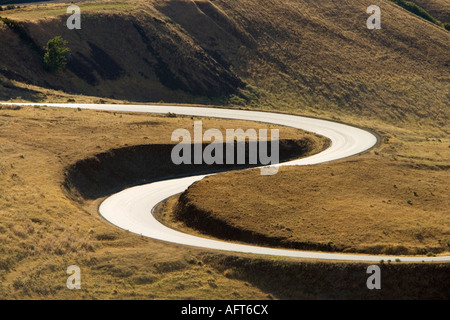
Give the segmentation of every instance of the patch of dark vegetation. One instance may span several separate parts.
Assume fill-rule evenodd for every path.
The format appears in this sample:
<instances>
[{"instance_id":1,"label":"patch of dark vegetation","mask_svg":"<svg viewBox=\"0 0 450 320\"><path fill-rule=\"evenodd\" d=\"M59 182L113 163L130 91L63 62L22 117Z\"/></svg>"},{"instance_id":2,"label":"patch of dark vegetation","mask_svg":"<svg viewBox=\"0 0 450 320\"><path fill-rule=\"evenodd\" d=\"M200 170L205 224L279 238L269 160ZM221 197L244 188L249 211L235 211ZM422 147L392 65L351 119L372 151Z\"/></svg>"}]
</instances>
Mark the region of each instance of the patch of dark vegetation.
<instances>
[{"instance_id":1,"label":"patch of dark vegetation","mask_svg":"<svg viewBox=\"0 0 450 320\"><path fill-rule=\"evenodd\" d=\"M43 63L44 69L48 72L54 73L65 70L67 61L67 57L70 56L70 50L67 46L67 41L60 36L56 36L48 41L44 51L46 51L43 57Z\"/></svg>"},{"instance_id":2,"label":"patch of dark vegetation","mask_svg":"<svg viewBox=\"0 0 450 320\"><path fill-rule=\"evenodd\" d=\"M162 123L157 121L141 121L139 122L134 122L129 124L129 125L144 126L155 126L162 125Z\"/></svg>"},{"instance_id":3,"label":"patch of dark vegetation","mask_svg":"<svg viewBox=\"0 0 450 320\"><path fill-rule=\"evenodd\" d=\"M183 270L187 268L187 263L182 261L168 261L166 262L159 262L154 264L155 270L159 273L166 273L179 271Z\"/></svg>"},{"instance_id":4,"label":"patch of dark vegetation","mask_svg":"<svg viewBox=\"0 0 450 320\"><path fill-rule=\"evenodd\" d=\"M1 258L0 261L0 270L9 271L14 268L15 263L14 259L9 257L5 258Z\"/></svg>"},{"instance_id":5,"label":"patch of dark vegetation","mask_svg":"<svg viewBox=\"0 0 450 320\"><path fill-rule=\"evenodd\" d=\"M105 273L110 275L114 277L125 278L127 278L133 276L135 272L134 268L126 267L116 266L113 264L99 264L101 265L97 265L92 268L94 270L101 270Z\"/></svg>"},{"instance_id":6,"label":"patch of dark vegetation","mask_svg":"<svg viewBox=\"0 0 450 320\"><path fill-rule=\"evenodd\" d=\"M142 276L137 276L132 279L132 282L137 285L140 285L151 284L157 281L158 281L158 277L149 275L144 275Z\"/></svg>"},{"instance_id":7,"label":"patch of dark vegetation","mask_svg":"<svg viewBox=\"0 0 450 320\"><path fill-rule=\"evenodd\" d=\"M113 241L117 239L117 235L110 233L101 233L103 234L98 234L96 237L97 240L102 241Z\"/></svg>"},{"instance_id":8,"label":"patch of dark vegetation","mask_svg":"<svg viewBox=\"0 0 450 320\"><path fill-rule=\"evenodd\" d=\"M198 174L205 174L258 166L261 164L251 165L208 165L204 164L198 165L176 165L172 163L171 154L174 145L141 145L122 148L99 154L92 158L81 160L67 168L63 186L72 198L76 200L87 199L96 199L110 195L130 187L158 181ZM308 138L303 140L280 140L280 161L285 161L303 156L312 150L314 146ZM245 163L249 163L248 142L246 148L247 152ZM269 143L267 149L271 148ZM204 144L203 149L208 145Z\"/></svg>"},{"instance_id":9,"label":"patch of dark vegetation","mask_svg":"<svg viewBox=\"0 0 450 320\"><path fill-rule=\"evenodd\" d=\"M0 110L12 110L17 111L22 109L22 107L20 106L15 106L1 105L0 108Z\"/></svg>"},{"instance_id":10,"label":"patch of dark vegetation","mask_svg":"<svg viewBox=\"0 0 450 320\"><path fill-rule=\"evenodd\" d=\"M398 0L390 0L403 8L414 14L418 16L439 26L444 27L448 30L447 27L429 13L424 9L415 3L410 1Z\"/></svg>"}]
</instances>

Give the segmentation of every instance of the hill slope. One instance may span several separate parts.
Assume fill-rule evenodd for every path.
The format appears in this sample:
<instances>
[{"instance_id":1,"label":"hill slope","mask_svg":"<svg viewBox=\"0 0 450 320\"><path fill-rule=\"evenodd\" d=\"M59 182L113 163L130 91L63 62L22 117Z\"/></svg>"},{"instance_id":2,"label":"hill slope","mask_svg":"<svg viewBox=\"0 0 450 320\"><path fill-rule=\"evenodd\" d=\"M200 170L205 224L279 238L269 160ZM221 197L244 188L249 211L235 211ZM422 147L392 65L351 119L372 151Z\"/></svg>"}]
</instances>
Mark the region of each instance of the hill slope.
<instances>
[{"instance_id":1,"label":"hill slope","mask_svg":"<svg viewBox=\"0 0 450 320\"><path fill-rule=\"evenodd\" d=\"M369 225L372 237L369 244L411 241L411 248L396 246L395 250L435 250L430 254L441 253L448 244L447 179L450 162L449 93L449 33L386 0L378 2L382 9L382 29L370 31L366 27L368 1L282 0L254 0L176 1L128 0L124 2L91 2L82 4L82 30L70 31L65 26L67 5L34 6L0 12L0 16L9 18L0 23L0 100L95 102L112 99L228 104L243 108L264 108L331 118L374 129L381 137L379 146L365 154L343 162L305 168L291 168L289 173L268 177L265 185L279 187L272 195L274 207L285 204L284 217L295 211L292 204L304 205L311 201L319 207L309 206L310 213L300 210L311 228L321 227L322 238L299 239L329 245L331 240L342 245L342 238L331 239L323 229L328 210L332 207L342 212L339 223L328 219L331 232L344 224L349 237L364 234L359 228ZM113 227L98 216L98 205L101 200L72 202L61 186L64 182L64 170L95 155L114 154L113 148L137 149L136 145L158 143L156 137L177 127L190 125L192 119L109 113L84 110L54 110L50 108L5 107L0 108L1 201L0 246L0 298L81 298L181 299L362 298L448 298L449 264L382 264L383 290L366 290L366 264L290 261L278 258L256 259L246 255L230 256L150 240ZM58 34L68 41L72 56L65 72L51 75L42 68L42 46ZM237 205L252 205L250 187L229 189L235 176L231 173L209 180L218 182L225 178L226 196L239 200ZM66 266L76 263L83 268L83 290L66 290ZM279 234L299 230L299 225L274 225L267 219L269 233L274 226ZM392 223L391 234L385 235L372 228L372 220L375 227ZM401 219L401 225L394 220L392 204ZM135 177L127 175L127 184L137 184ZM380 223L379 209L389 218ZM347 203L360 210L349 213ZM261 206L260 193L253 194ZM264 188L264 184L253 184L254 188Z\"/></svg>"},{"instance_id":2,"label":"hill slope","mask_svg":"<svg viewBox=\"0 0 450 320\"><path fill-rule=\"evenodd\" d=\"M366 27L366 9L372 2L351 0L347 2L275 0L265 1L264 6L258 0L243 0L238 4L230 0L205 1L171 0L171 1L87 3L81 5L83 14L82 30L72 31L65 28L65 6L52 5L5 11L1 14L22 22L27 33L40 48L52 37L60 35L68 41L73 55L64 74L51 75L43 70L40 56L3 23L0 28L0 74L7 78L40 86L74 93L137 101L225 103L229 101L237 105L247 105L317 114L345 114L372 117L395 123L428 122L443 128L448 121L449 61L448 56L450 37L448 32L417 17L388 1L381 1L382 15L382 29L370 31ZM2 93L0 99L9 99L8 93ZM38 100L43 97L37 93L33 99Z\"/></svg>"},{"instance_id":3,"label":"hill slope","mask_svg":"<svg viewBox=\"0 0 450 320\"><path fill-rule=\"evenodd\" d=\"M446 0L414 0L413 2L415 3L424 9L434 17L440 21L444 23L450 23L450 2Z\"/></svg>"}]
</instances>

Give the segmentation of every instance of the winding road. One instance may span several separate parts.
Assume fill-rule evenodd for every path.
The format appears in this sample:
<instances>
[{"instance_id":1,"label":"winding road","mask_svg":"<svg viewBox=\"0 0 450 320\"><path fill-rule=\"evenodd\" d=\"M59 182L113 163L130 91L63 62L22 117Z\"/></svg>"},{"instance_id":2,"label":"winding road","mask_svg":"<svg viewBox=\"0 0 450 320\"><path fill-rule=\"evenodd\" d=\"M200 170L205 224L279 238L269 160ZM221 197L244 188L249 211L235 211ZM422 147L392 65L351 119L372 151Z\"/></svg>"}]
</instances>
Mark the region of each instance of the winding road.
<instances>
[{"instance_id":1,"label":"winding road","mask_svg":"<svg viewBox=\"0 0 450 320\"><path fill-rule=\"evenodd\" d=\"M107 220L118 227L143 236L159 240L183 245L215 250L228 251L261 255L293 257L309 259L370 262L375 262L400 259L402 261L413 262L450 261L450 256L423 257L419 256L391 256L333 253L280 249L240 244L208 239L187 234L168 228L155 219L151 213L154 207L162 201L187 189L191 184L204 178L206 174L190 177L157 182L142 186L130 188L109 197L99 207L100 214ZM377 138L370 132L344 124L324 120L284 114L265 112L236 110L217 108L151 105L85 104L47 104L25 103L0 103L1 104L15 105L44 106L64 108L75 108L123 112L136 112L160 114L174 113L180 115L245 120L262 122L301 129L323 135L331 140L331 145L326 150L309 157L278 164L275 166L304 165L312 165L341 159L361 153L370 149L377 143Z\"/></svg>"}]
</instances>

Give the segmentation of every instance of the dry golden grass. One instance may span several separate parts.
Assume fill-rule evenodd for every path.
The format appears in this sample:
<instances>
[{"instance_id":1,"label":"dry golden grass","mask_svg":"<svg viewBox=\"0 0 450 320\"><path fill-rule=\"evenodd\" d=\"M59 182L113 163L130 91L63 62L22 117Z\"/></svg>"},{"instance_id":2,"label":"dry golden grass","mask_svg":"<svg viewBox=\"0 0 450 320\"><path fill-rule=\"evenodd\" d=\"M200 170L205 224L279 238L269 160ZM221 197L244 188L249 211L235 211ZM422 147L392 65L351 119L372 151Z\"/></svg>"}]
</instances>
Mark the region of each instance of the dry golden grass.
<instances>
[{"instance_id":1,"label":"dry golden grass","mask_svg":"<svg viewBox=\"0 0 450 320\"><path fill-rule=\"evenodd\" d=\"M38 5L30 4L17 9L3 11L1 15L12 19L21 21L25 20L30 21L35 21L68 14L66 13L69 2L66 3L46 3ZM80 3L77 4L80 8L82 12L89 13L117 13L119 12L124 13L132 11L133 7L131 4L125 1L112 1L104 0L102 1L96 1Z\"/></svg>"},{"instance_id":2,"label":"dry golden grass","mask_svg":"<svg viewBox=\"0 0 450 320\"><path fill-rule=\"evenodd\" d=\"M448 1L444 0L414 0L413 2L425 9L428 12L434 17L444 23L445 22L450 22L450 4Z\"/></svg>"},{"instance_id":3,"label":"dry golden grass","mask_svg":"<svg viewBox=\"0 0 450 320\"><path fill-rule=\"evenodd\" d=\"M216 104L232 103L241 108L275 110L339 120L375 130L381 136L382 145L359 159L362 168L380 170L380 175L368 172L386 185L393 176L419 196L399 187L395 218L388 215L388 198L396 196L389 187L356 199L362 215L375 215L379 205L388 219L384 226L395 231L392 224L405 215L425 223L431 230L415 229L407 251L419 248L443 249L442 243L437 247L438 234L447 232L448 225L440 207L422 198L431 188L445 194L450 156L448 92L449 88L448 67L449 33L408 13L385 0L379 1L383 11L383 30L371 32L365 28L366 10L372 1L320 1L267 0L262 7L260 0L170 1L133 1L81 4L86 17L81 34L65 29L63 5L48 5L1 12L3 16L25 21L26 28L40 47L53 36L61 35L68 40L72 50L93 58L87 42L93 42L121 65L128 75L116 81L102 81L96 86L90 86L72 74L50 75L43 71L40 58L0 22L0 66L26 79L27 84L0 76L0 97L10 101L93 102L129 100ZM99 200L80 203L69 201L61 187L65 167L79 160L113 148L158 142L150 127L137 123L155 117L70 110L26 109L1 111L0 182L0 298L63 298L78 299L101 298L178 298L246 299L273 298L408 298L448 298L448 264L425 264L418 267L403 264L383 266L384 292L367 292L364 264L306 262L297 260L223 255L157 242L124 232L106 223L96 214ZM257 95L243 100L250 92L240 92L238 97L215 99L170 90L162 85L141 55L148 50L130 26L130 18L162 39L157 45L163 48L174 43L181 57L193 57L193 52L212 52L221 56L241 79L249 83ZM311 168L292 168L294 173L312 173L325 181L331 168L344 176L353 169L362 182L366 178L356 165L344 162ZM65 267L77 263L82 269L83 290L76 292L65 289ZM364 238L353 249L365 250L367 243L381 241L381 246L398 246L407 233L403 230L376 239ZM330 197L316 200L348 211L349 198L342 198L342 204ZM283 180L283 170L270 184L280 183L279 190L297 188L291 185L293 177ZM311 211L306 218L315 226L332 229L335 221L314 221ZM312 232L308 240L328 244L330 237ZM284 225L285 231L265 225L271 231L284 236L288 229L299 231L296 226ZM185 120L160 117L167 129ZM345 193L359 192L348 178ZM213 177L229 184L233 174ZM434 218L423 222L425 208ZM245 195L231 193L221 190L231 199ZM424 181L434 180L423 186L412 173ZM368 229L367 220L361 219L361 228ZM222 121L211 121L211 125L220 128ZM286 220L290 223L289 210L283 210ZM334 214L345 221L350 216ZM380 178L387 167L386 180ZM322 196L334 190L321 190ZM357 225L349 223L347 232ZM380 236L375 228L372 237ZM304 193L302 197L318 196ZM129 47L133 50L116 50Z\"/></svg>"},{"instance_id":4,"label":"dry golden grass","mask_svg":"<svg viewBox=\"0 0 450 320\"><path fill-rule=\"evenodd\" d=\"M202 251L149 240L116 228L101 218L96 211L100 200L78 203L70 200L62 187L65 168L77 161L114 148L143 144L170 143L171 132L177 128L191 128L193 122L191 118L159 116L67 109L6 107L1 106L0 114L0 298L52 298L89 299L128 298L132 299L209 298L213 297L234 299L238 291L241 298L266 298L267 294L256 287L239 280L230 279L210 265L202 264ZM268 126L244 121L225 121L214 119L202 119L204 128L257 128ZM82 291L69 291L65 285L67 277L65 270L71 264L78 264L82 271ZM301 131L290 129L281 129L281 137L292 138L302 135Z\"/></svg>"},{"instance_id":5,"label":"dry golden grass","mask_svg":"<svg viewBox=\"0 0 450 320\"><path fill-rule=\"evenodd\" d=\"M315 250L387 254L405 254L450 253L450 227L448 177L448 169L415 168L411 165L399 164L392 160L366 159L314 166L282 168L277 175L269 177L261 176L254 170L227 173L206 178L190 187L181 198L179 215L189 223L191 219L196 219L196 228L218 237L276 246ZM213 220L218 220L219 229L214 227ZM198 216L206 220L200 224ZM209 196L213 191L214 197Z\"/></svg>"},{"instance_id":6,"label":"dry golden grass","mask_svg":"<svg viewBox=\"0 0 450 320\"><path fill-rule=\"evenodd\" d=\"M23 9L2 12L2 16L25 20L26 27L33 39L41 46L57 34L68 40L73 53L91 57L88 41L95 43L124 68L129 75L114 81L102 81L94 88L69 73L56 77L43 72L40 60L8 32L1 30L0 62L9 70L15 71L31 82L45 87L43 79L53 86L68 91L119 99L195 103L226 103L226 99L217 101L179 91L171 91L163 86L142 58L142 53L146 51L146 59L153 59L129 22L134 21L162 39L157 47L172 46L181 52L179 56L191 56L196 52L206 52L221 57L240 78L255 87L259 95L257 101L231 100L245 106L282 110L326 117L348 117L380 120L390 124L405 126L412 122L448 130L448 113L445 108L448 97L448 70L449 32L415 16L386 0L380 2L383 12L383 30L369 31L365 25L367 8L372 2L355 0L343 2L321 1L266 1L263 7L258 0L243 0L237 4L228 0L208 1L175 1L138 1L106 2L105 8L117 8L100 12L101 2L82 4L84 14L83 29L75 33L65 28L63 11L58 17L46 13L47 9L63 5L33 6ZM52 98L38 95L34 99L48 101ZM12 59L17 52L21 52L20 58ZM33 14L40 19L27 19ZM122 4L132 8L121 10ZM131 47L127 51L117 49Z\"/></svg>"}]
</instances>

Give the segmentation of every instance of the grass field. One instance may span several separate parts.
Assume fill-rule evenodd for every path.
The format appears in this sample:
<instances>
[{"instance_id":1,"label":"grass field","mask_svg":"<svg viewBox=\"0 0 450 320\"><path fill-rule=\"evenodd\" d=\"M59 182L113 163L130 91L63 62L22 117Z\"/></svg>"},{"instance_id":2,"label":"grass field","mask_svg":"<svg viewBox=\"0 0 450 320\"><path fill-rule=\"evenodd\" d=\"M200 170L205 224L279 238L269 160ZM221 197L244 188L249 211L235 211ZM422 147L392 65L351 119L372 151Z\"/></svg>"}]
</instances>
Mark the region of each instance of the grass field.
<instances>
[{"instance_id":1,"label":"grass field","mask_svg":"<svg viewBox=\"0 0 450 320\"><path fill-rule=\"evenodd\" d=\"M411 2L413 2L424 9L435 18L439 20L440 22L445 23L450 23L450 4L448 1L444 0L415 0Z\"/></svg>"},{"instance_id":2,"label":"grass field","mask_svg":"<svg viewBox=\"0 0 450 320\"><path fill-rule=\"evenodd\" d=\"M393 160L369 159L365 158L346 162L315 166L282 168L276 176L268 178L258 176L258 172L254 170L224 174L207 178L191 186L178 203L177 216L191 226L203 232L223 239L244 241L258 244L301 249L398 255L411 254L433 255L450 253L450 224L448 190L448 170L440 169L416 168L412 165L398 164ZM214 189L214 198L207 196Z\"/></svg>"},{"instance_id":3,"label":"grass field","mask_svg":"<svg viewBox=\"0 0 450 320\"><path fill-rule=\"evenodd\" d=\"M365 298L369 299L392 298L446 298L446 292L441 289L448 286L448 269L445 263L417 265L395 262L382 264L384 292L368 291L365 285L367 264L311 261L214 252L154 241L119 229L109 224L98 215L97 207L102 199L73 201L63 186L66 168L77 161L115 148L146 144L166 143L172 129L192 125L192 118L156 116L68 109L3 107L0 111L1 158L0 209L1 226L0 231L0 298L6 299L232 299ZM66 289L66 268L73 264L79 265L82 273L82 289L74 291ZM204 127L226 128L230 126L255 127L253 123L204 119ZM302 132L289 129L280 133L284 138L303 136Z\"/></svg>"},{"instance_id":4,"label":"grass field","mask_svg":"<svg viewBox=\"0 0 450 320\"><path fill-rule=\"evenodd\" d=\"M351 1L339 4L328 1L267 1L263 8L257 0L245 0L238 5L222 1L131 1L81 4L84 15L82 29L73 33L65 27L66 14L60 12L62 5L49 5L2 11L1 16L21 21L33 40L41 47L51 38L59 34L69 42L74 62L79 68L69 68L62 76L45 73L40 59L3 26L0 39L5 42L0 48L2 69L12 73L10 80L38 87L117 100L217 104L231 103L243 107L274 109L326 117L350 117L354 120L362 118L403 126L410 122L442 128L448 123L448 115L445 110L448 93L448 61L446 54L450 37L448 32L408 12L389 1L380 1L383 12L383 30L371 32L365 26L369 1ZM117 70L103 70L102 63L88 42L94 43L116 64ZM26 97L38 101L51 101L52 95L37 94ZM2 96L14 100L23 99L27 91L22 94L9 92ZM250 90L236 87L238 79L250 86ZM215 85L215 90L209 90L205 96L205 81ZM165 70L173 79L161 79L159 70ZM192 64L202 68L195 76L185 76L193 73ZM126 70L119 78L112 80L108 77ZM15 52L20 52L20 59L11 59ZM94 71L84 73L79 71L87 68ZM46 10L53 10L54 14L47 15ZM235 90L229 95L230 84ZM220 75L220 81L211 73Z\"/></svg>"},{"instance_id":5,"label":"grass field","mask_svg":"<svg viewBox=\"0 0 450 320\"><path fill-rule=\"evenodd\" d=\"M112 149L145 144L175 144L169 140L174 129L181 128L192 129L193 120L189 117L152 116L120 113L55 109L44 107L2 107L0 109L0 245L0 295L1 299L10 298L184 298L188 297L205 298L214 295L233 298L233 292L238 291L242 297L250 298L254 295L264 299L267 295L254 287L246 287L242 282L230 280L210 267L199 265L199 250L184 249L143 238L126 232L112 226L98 215L97 208L100 199L86 201L79 197L75 203L62 185L66 179L65 170L75 162ZM70 264L79 264L83 271L83 291L76 293L65 288L66 269ZM222 130L226 128L259 128L268 126L241 121L227 121L212 119L202 119L204 129L215 128ZM280 132L280 138L298 139L305 135L302 131L284 128ZM185 290L174 292L174 287L183 285Z\"/></svg>"},{"instance_id":6,"label":"grass field","mask_svg":"<svg viewBox=\"0 0 450 320\"><path fill-rule=\"evenodd\" d=\"M49 19L66 14L67 8L67 4L63 3L61 4L46 4L38 6L34 5L23 6L19 9L13 10L4 13L8 16L8 18L20 21L25 20L33 21L45 19ZM133 6L127 2L113 1L99 1L95 2L86 2L77 4L83 12L96 13L125 13L133 8Z\"/></svg>"},{"instance_id":7,"label":"grass field","mask_svg":"<svg viewBox=\"0 0 450 320\"><path fill-rule=\"evenodd\" d=\"M381 0L382 30L366 30L366 9L373 1L275 0L210 1L172 0L158 1L128 0L82 3L82 30L67 30L65 4L32 5L0 13L23 27L19 31L0 21L0 101L95 103L160 102L200 104L254 110L268 110L325 118L367 128L379 136L380 144L370 152L339 162L310 167L282 169L278 175L262 178L251 171L221 174L207 179L214 188L214 197L207 197L206 181L198 182L183 197L202 211L209 210L226 225L260 235L258 239L247 237L232 240L330 251L413 253L435 255L449 253L448 172L450 165L450 90L449 65L450 34L443 28L417 16L387 0ZM167 144L173 129L193 124L190 118L89 111L4 107L0 108L0 298L91 299L260 299L311 298L315 299L448 298L450 274L449 263L411 264L399 262L383 263L383 292L369 292L365 285L367 264L313 261L212 252L153 241L118 229L100 218L96 209L103 197L119 188L151 179L136 172L152 173L141 164L128 170L130 181L115 182L115 170L121 170L139 146ZM71 54L66 70L52 74L43 69L41 49L55 35L67 39ZM184 209L177 196L160 207L159 218L166 224L194 234L204 234L207 229L178 220ZM446 22L448 0L418 1L414 1L442 22ZM82 268L82 291L66 290L66 267L74 263ZM286 137L309 136L320 150L327 142L303 132L285 129ZM226 128L230 122L205 118L203 127ZM76 171L87 164L94 176ZM219 232L207 232L207 237L223 237ZM145 149L141 161L151 154L152 149ZM254 123L232 122L243 128Z\"/></svg>"}]
</instances>

